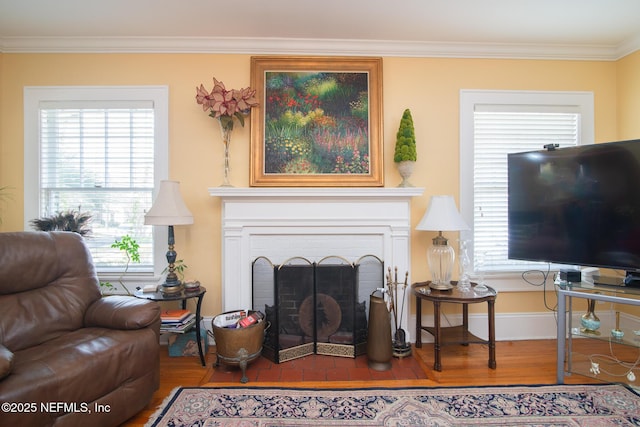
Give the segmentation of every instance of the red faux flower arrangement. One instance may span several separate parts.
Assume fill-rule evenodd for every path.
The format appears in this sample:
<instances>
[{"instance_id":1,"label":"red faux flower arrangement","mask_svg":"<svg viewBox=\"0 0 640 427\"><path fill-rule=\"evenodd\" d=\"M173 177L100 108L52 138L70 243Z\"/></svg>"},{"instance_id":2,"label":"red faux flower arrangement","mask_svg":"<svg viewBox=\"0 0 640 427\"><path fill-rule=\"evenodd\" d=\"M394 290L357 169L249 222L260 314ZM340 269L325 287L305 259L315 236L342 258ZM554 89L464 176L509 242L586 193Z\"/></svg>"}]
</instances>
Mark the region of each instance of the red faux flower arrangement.
<instances>
[{"instance_id":1,"label":"red faux flower arrangement","mask_svg":"<svg viewBox=\"0 0 640 427\"><path fill-rule=\"evenodd\" d=\"M233 118L237 118L241 125L244 126L244 117L250 113L251 108L258 105L255 95L256 91L249 87L238 90L235 89L227 90L224 84L213 77L214 87L209 93L202 84L196 88L197 93L196 98L197 103L202 105L204 111L209 110L209 116L218 119L223 129L230 132L233 128Z\"/></svg>"}]
</instances>

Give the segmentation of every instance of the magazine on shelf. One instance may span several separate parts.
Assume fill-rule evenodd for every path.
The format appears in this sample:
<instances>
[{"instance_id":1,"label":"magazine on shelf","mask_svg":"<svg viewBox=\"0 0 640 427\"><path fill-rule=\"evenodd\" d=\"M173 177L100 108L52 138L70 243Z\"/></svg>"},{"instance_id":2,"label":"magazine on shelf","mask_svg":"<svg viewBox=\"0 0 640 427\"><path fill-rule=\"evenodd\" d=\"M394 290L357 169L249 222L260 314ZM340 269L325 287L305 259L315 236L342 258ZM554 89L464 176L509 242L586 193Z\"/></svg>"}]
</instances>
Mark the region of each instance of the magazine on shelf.
<instances>
[{"instance_id":1,"label":"magazine on shelf","mask_svg":"<svg viewBox=\"0 0 640 427\"><path fill-rule=\"evenodd\" d=\"M167 332L176 333L183 333L189 331L195 324L196 319L195 314L190 313L187 317L183 322L175 323L162 323L160 330L163 333Z\"/></svg>"},{"instance_id":2,"label":"magazine on shelf","mask_svg":"<svg viewBox=\"0 0 640 427\"><path fill-rule=\"evenodd\" d=\"M185 321L191 314L190 310L182 309L176 309L172 310L163 310L161 313L161 319L162 323L180 323Z\"/></svg>"}]
</instances>

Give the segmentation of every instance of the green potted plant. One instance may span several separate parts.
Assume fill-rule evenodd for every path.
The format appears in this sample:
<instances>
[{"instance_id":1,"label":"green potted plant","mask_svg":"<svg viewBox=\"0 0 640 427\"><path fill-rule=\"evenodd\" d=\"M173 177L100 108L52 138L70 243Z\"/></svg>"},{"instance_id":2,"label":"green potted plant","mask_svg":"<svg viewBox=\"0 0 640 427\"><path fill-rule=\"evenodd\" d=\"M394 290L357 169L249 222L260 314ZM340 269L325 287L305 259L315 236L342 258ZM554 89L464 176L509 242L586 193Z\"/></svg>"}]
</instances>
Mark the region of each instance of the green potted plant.
<instances>
[{"instance_id":1,"label":"green potted plant","mask_svg":"<svg viewBox=\"0 0 640 427\"><path fill-rule=\"evenodd\" d=\"M137 241L129 235L125 235L120 239L115 241L111 246L111 248L119 249L125 253L127 260L124 271L123 271L118 280L121 285L128 295L131 295L131 293L124 283L123 278L127 273L131 262L140 263L139 245ZM114 287L110 287L111 291Z\"/></svg>"},{"instance_id":2,"label":"green potted plant","mask_svg":"<svg viewBox=\"0 0 640 427\"><path fill-rule=\"evenodd\" d=\"M127 258L125 268L119 277L118 281L128 296L132 294L123 281L123 278L127 273L131 262L140 263L139 245L135 239L128 235L124 235L121 239L117 239L111 246L111 248L118 249L124 252ZM117 288L110 282L101 281L100 285L103 295L116 293Z\"/></svg>"},{"instance_id":3,"label":"green potted plant","mask_svg":"<svg viewBox=\"0 0 640 427\"><path fill-rule=\"evenodd\" d=\"M412 185L407 180L411 176L417 157L416 141L413 120L409 109L405 109L399 127L396 137L396 142L394 156L394 161L403 180L398 187L411 187Z\"/></svg>"}]
</instances>

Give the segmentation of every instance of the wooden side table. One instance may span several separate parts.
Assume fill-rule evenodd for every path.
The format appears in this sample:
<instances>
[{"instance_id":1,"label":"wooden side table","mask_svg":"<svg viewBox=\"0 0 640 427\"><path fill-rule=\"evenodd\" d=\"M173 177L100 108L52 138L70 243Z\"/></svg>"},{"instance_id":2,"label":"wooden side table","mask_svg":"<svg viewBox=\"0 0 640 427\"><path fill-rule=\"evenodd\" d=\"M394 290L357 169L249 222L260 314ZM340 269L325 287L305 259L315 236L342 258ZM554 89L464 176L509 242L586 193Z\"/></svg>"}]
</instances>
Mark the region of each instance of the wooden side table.
<instances>
[{"instance_id":1,"label":"wooden side table","mask_svg":"<svg viewBox=\"0 0 640 427\"><path fill-rule=\"evenodd\" d=\"M201 329L200 325L201 319L201 306L204 294L206 293L206 288L202 286L193 290L182 289L180 292L164 293L160 290L153 292L144 292L140 290L135 291L134 297L151 300L159 302L164 301L181 301L182 305L182 309L186 309L186 300L193 298L197 298L197 301L195 317L195 322L196 338L200 359L202 366L206 366L205 356L203 351L201 339Z\"/></svg>"},{"instance_id":2,"label":"wooden side table","mask_svg":"<svg viewBox=\"0 0 640 427\"><path fill-rule=\"evenodd\" d=\"M416 340L415 347L422 348L421 332L425 331L434 336L434 370L439 372L442 370L440 349L443 345L456 344L466 345L471 344L488 344L489 350L488 366L492 369L496 369L495 346L495 302L498 292L489 286L486 292L474 292L476 284L472 282L472 290L463 293L455 286L450 290L435 290L429 288L430 281L411 284L412 290L416 298ZM488 340L483 340L468 331L468 304L487 302L488 306ZM448 327L441 327L440 316L442 303L453 303L462 304L463 314L463 325ZM434 327L422 326L422 300L433 302L434 309Z\"/></svg>"}]
</instances>

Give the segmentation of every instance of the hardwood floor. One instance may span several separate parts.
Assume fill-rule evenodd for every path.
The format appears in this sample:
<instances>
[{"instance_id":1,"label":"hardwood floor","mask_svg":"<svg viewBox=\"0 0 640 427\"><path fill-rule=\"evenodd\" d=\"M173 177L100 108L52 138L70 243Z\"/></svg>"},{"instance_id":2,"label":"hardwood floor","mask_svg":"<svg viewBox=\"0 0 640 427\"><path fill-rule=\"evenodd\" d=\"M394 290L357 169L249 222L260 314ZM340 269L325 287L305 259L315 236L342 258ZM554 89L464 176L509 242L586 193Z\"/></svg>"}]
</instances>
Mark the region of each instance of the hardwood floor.
<instances>
[{"instance_id":1,"label":"hardwood floor","mask_svg":"<svg viewBox=\"0 0 640 427\"><path fill-rule=\"evenodd\" d=\"M413 355L423 367L428 379L410 380L342 381L270 382L249 382L247 386L280 386L313 388L336 387L375 387L412 386L445 387L487 385L540 384L556 384L556 340L532 340L530 341L505 341L496 343L497 367L494 371L487 367L488 351L486 345L448 346L442 350L442 372L433 372L433 344L425 343L421 349L414 349ZM177 386L198 386L207 384L214 371L215 348L211 348L207 358L207 367L202 367L196 357L169 357L165 351L161 352L161 384L147 408L124 424L124 426L143 426L169 393ZM566 376L565 383L593 383L598 381L580 375ZM217 382L211 386L240 386L238 382L221 383Z\"/></svg>"}]
</instances>

